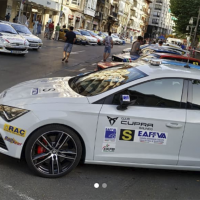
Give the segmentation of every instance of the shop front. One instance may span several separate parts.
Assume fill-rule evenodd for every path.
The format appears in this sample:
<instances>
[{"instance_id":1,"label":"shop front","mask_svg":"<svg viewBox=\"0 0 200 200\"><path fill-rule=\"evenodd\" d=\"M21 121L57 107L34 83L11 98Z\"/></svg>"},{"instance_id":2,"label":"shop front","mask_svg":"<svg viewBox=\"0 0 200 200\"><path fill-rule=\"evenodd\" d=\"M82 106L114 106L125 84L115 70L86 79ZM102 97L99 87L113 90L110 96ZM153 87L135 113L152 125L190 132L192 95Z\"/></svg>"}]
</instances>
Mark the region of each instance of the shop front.
<instances>
[{"instance_id":1,"label":"shop front","mask_svg":"<svg viewBox=\"0 0 200 200\"><path fill-rule=\"evenodd\" d=\"M97 20L93 20L93 30L99 30L98 20L97 22Z\"/></svg>"},{"instance_id":2,"label":"shop front","mask_svg":"<svg viewBox=\"0 0 200 200\"><path fill-rule=\"evenodd\" d=\"M91 30L92 30L93 26L93 17L86 15L85 14L85 18L84 29Z\"/></svg>"}]
</instances>

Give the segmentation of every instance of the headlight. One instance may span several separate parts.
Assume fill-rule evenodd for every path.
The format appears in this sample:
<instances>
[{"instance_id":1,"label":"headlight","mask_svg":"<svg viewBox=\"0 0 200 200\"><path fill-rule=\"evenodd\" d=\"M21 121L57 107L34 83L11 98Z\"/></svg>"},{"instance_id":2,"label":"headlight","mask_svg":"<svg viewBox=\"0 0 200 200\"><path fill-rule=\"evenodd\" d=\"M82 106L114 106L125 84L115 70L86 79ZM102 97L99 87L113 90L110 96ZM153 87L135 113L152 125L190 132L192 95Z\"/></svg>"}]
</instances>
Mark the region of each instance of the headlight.
<instances>
[{"instance_id":1,"label":"headlight","mask_svg":"<svg viewBox=\"0 0 200 200\"><path fill-rule=\"evenodd\" d=\"M5 105L0 105L0 115L4 120L8 122L12 121L17 118L27 113L28 112L30 111L28 110L19 108L7 106Z\"/></svg>"},{"instance_id":2,"label":"headlight","mask_svg":"<svg viewBox=\"0 0 200 200\"><path fill-rule=\"evenodd\" d=\"M29 46L29 43L26 39L24 43L25 46Z\"/></svg>"}]
</instances>

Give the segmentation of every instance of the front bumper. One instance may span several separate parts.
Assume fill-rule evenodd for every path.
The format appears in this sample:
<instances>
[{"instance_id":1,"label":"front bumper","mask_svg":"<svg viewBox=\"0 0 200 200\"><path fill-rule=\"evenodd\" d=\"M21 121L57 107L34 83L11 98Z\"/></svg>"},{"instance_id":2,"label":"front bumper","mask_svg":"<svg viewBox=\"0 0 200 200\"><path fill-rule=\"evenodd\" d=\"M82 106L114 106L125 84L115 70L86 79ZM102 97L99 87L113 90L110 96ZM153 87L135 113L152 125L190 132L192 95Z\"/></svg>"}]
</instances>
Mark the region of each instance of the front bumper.
<instances>
[{"instance_id":1,"label":"front bumper","mask_svg":"<svg viewBox=\"0 0 200 200\"><path fill-rule=\"evenodd\" d=\"M26 46L1 46L0 48L0 52L14 54L27 54L28 52L28 47Z\"/></svg>"},{"instance_id":2,"label":"front bumper","mask_svg":"<svg viewBox=\"0 0 200 200\"><path fill-rule=\"evenodd\" d=\"M97 42L91 41L86 42L90 45L97 45Z\"/></svg>"},{"instance_id":3,"label":"front bumper","mask_svg":"<svg viewBox=\"0 0 200 200\"><path fill-rule=\"evenodd\" d=\"M37 117L31 112L30 112L18 118L11 122L7 122L0 117L0 153L16 158L20 158L21 156L22 150L26 140L31 133L35 130L35 123L36 125L39 121ZM16 133L18 128L18 132L21 129L27 132L22 136L17 135L5 130L5 125L10 127L16 130Z\"/></svg>"}]
</instances>

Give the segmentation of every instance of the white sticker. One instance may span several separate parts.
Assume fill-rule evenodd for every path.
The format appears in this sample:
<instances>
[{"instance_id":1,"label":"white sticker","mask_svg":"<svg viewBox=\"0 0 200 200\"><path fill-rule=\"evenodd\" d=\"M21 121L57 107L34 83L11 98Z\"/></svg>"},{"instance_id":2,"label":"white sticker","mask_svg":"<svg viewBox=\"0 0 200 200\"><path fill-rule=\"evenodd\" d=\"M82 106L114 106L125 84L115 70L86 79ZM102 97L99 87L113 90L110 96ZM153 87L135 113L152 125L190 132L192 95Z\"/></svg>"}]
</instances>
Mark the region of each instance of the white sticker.
<instances>
[{"instance_id":1,"label":"white sticker","mask_svg":"<svg viewBox=\"0 0 200 200\"><path fill-rule=\"evenodd\" d=\"M130 96L128 95L122 95L123 102L124 101L130 102Z\"/></svg>"},{"instance_id":2,"label":"white sticker","mask_svg":"<svg viewBox=\"0 0 200 200\"><path fill-rule=\"evenodd\" d=\"M102 148L102 152L108 152L112 153L115 152L116 144L114 143L103 143Z\"/></svg>"},{"instance_id":3,"label":"white sticker","mask_svg":"<svg viewBox=\"0 0 200 200\"><path fill-rule=\"evenodd\" d=\"M43 94L58 93L60 93L55 89L57 88L49 87L44 87L40 88L33 88L31 92L31 95Z\"/></svg>"},{"instance_id":4,"label":"white sticker","mask_svg":"<svg viewBox=\"0 0 200 200\"><path fill-rule=\"evenodd\" d=\"M116 140L117 128L110 127L106 127L105 130L104 142L116 142Z\"/></svg>"},{"instance_id":5,"label":"white sticker","mask_svg":"<svg viewBox=\"0 0 200 200\"><path fill-rule=\"evenodd\" d=\"M151 144L166 145L168 137L168 133L163 132L151 131L146 131L136 130L135 133L134 142L145 143Z\"/></svg>"}]
</instances>

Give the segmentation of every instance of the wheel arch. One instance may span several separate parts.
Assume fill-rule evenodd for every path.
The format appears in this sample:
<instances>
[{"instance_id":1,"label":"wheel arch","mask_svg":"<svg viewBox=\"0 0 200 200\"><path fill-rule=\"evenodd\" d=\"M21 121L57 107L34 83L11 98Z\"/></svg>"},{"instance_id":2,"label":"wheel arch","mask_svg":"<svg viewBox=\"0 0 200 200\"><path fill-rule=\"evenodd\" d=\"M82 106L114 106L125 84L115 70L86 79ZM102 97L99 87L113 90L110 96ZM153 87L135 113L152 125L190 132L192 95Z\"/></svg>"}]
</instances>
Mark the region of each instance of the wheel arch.
<instances>
[{"instance_id":1,"label":"wheel arch","mask_svg":"<svg viewBox=\"0 0 200 200\"><path fill-rule=\"evenodd\" d=\"M43 126L38 127L37 129L33 130L26 140L24 145L23 146L21 153L20 159L21 157L21 159L25 159L25 151L27 143L29 139L34 133L36 131L40 129L41 128L51 125L57 125L69 128L70 129L76 133L80 140L81 141L82 149L81 162L84 162L85 161L86 153L86 148L85 143L83 139L79 133L79 132L75 130L75 129L71 127L66 125L67 124L52 123L51 124L47 124Z\"/></svg>"}]
</instances>

